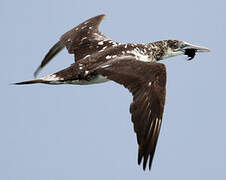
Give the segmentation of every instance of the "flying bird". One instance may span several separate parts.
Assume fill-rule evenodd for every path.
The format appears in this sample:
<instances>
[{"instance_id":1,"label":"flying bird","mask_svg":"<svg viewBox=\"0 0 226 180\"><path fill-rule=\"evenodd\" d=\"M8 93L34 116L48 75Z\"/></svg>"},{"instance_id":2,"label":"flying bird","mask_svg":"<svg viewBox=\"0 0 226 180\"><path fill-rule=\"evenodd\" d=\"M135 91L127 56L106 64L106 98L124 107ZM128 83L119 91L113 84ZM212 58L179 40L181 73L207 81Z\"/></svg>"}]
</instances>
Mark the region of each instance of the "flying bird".
<instances>
[{"instance_id":1,"label":"flying bird","mask_svg":"<svg viewBox=\"0 0 226 180\"><path fill-rule=\"evenodd\" d=\"M61 36L60 40L51 48L34 74L35 78L40 70L56 55L64 48L66 47L69 53L74 55L75 62L69 67L58 72L42 77L33 80L15 83L18 85L40 83L51 84L55 85L62 84L68 84L83 85L106 82L110 80L114 81L122 85L130 91L134 97L130 107L131 118L134 126L134 130L137 136L137 142L139 146L138 151L138 164L143 163L143 169L145 170L148 163L150 171L156 147L162 121L166 94L166 66L158 61L175 56L182 55L187 55L189 60L193 59L196 53L201 52L210 52L208 48L198 46L190 44L184 41L174 40L165 40L144 44L122 44L113 40L102 34L99 30L99 25L106 15L99 15L89 19L75 27Z\"/></svg>"}]
</instances>

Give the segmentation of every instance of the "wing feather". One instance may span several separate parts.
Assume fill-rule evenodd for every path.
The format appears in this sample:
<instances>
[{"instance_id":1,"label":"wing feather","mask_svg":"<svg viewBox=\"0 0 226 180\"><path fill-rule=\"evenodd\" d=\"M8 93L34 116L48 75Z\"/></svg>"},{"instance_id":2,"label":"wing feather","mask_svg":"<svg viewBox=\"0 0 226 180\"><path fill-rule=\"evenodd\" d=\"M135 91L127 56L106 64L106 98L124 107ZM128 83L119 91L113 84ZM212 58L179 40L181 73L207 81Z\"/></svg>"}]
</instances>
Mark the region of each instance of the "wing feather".
<instances>
[{"instance_id":1,"label":"wing feather","mask_svg":"<svg viewBox=\"0 0 226 180\"><path fill-rule=\"evenodd\" d=\"M34 77L36 77L42 68L50 61L52 61L50 60L56 56L54 55L56 55L65 47L63 43L60 41L58 41L49 51L45 56L40 65L36 70L34 73Z\"/></svg>"},{"instance_id":2,"label":"wing feather","mask_svg":"<svg viewBox=\"0 0 226 180\"><path fill-rule=\"evenodd\" d=\"M137 140L139 145L138 160L139 165L143 159L143 169L145 170L148 161L149 159L149 168L150 170L156 147L162 121L162 116L164 108L165 101L166 81L166 69L164 65L159 63L150 63L146 62L138 61L131 57L126 57L124 58L117 58L107 62L98 67L96 71L109 79L114 81L125 86L133 95L133 101L130 106L130 112L132 116L131 118L134 125L134 130L137 135Z\"/></svg>"},{"instance_id":3,"label":"wing feather","mask_svg":"<svg viewBox=\"0 0 226 180\"><path fill-rule=\"evenodd\" d=\"M35 78L37 75L44 66L53 59L53 57L59 53L65 46L70 54L74 54L75 60L75 61L79 61L79 60L89 56L99 51L104 48L106 49L109 45L109 47L113 45L120 44L118 43L113 41L109 38L102 34L99 30L99 26L102 21L102 20L107 16L103 14L91 18L85 21L67 32L61 36L60 41L59 41L51 48L42 61L40 65L35 72L34 74Z\"/></svg>"},{"instance_id":4,"label":"wing feather","mask_svg":"<svg viewBox=\"0 0 226 180\"><path fill-rule=\"evenodd\" d=\"M84 57L88 54L93 53L90 51L96 51L96 47L90 48L90 46L97 46L98 42L106 40L111 40L99 32L99 26L102 21L106 16L107 15L102 14L89 19L70 30L61 36L60 41L65 45L68 50L69 53L71 53L75 54L76 61Z\"/></svg>"}]
</instances>

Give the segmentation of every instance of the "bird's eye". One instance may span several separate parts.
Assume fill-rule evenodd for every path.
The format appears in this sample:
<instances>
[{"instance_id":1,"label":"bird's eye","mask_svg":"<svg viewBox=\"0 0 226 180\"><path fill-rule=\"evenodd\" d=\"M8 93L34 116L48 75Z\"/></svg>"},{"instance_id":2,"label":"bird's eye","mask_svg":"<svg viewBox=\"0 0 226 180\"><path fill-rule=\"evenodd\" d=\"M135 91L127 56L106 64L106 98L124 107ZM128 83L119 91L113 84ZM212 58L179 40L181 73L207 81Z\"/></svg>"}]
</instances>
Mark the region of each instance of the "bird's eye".
<instances>
[{"instance_id":1,"label":"bird's eye","mask_svg":"<svg viewBox=\"0 0 226 180\"><path fill-rule=\"evenodd\" d=\"M183 44L182 45L181 43L180 48L184 48L188 45Z\"/></svg>"}]
</instances>

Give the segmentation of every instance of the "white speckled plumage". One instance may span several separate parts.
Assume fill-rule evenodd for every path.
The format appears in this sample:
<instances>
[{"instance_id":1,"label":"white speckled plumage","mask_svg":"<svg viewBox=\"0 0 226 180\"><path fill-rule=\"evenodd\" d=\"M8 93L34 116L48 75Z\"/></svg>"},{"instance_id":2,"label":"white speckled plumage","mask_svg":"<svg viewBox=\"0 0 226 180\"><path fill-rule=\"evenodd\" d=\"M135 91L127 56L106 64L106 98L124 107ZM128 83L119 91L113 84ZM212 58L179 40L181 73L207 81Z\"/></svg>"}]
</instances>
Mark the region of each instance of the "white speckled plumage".
<instances>
[{"instance_id":1,"label":"white speckled plumage","mask_svg":"<svg viewBox=\"0 0 226 180\"><path fill-rule=\"evenodd\" d=\"M142 161L144 171L149 159L149 170L151 166L161 126L165 100L166 82L166 69L164 65L157 62L163 59L185 54L190 57L190 61L194 57L196 52L209 52L208 48L192 45L184 41L172 40L166 40L145 44L121 44L103 35L99 30L99 25L106 15L99 15L88 20L80 24L62 35L60 39L49 51L36 71L34 76L58 53L66 46L69 53L74 55L75 62L67 68L53 74L42 77L34 80L16 83L17 85L38 83L53 84L65 84L86 85L105 82L112 80L126 87L133 95L133 101L130 106L130 112L132 115L132 121L134 125L134 130L137 135L137 141L139 146L138 155L138 164L140 165Z\"/></svg>"}]
</instances>

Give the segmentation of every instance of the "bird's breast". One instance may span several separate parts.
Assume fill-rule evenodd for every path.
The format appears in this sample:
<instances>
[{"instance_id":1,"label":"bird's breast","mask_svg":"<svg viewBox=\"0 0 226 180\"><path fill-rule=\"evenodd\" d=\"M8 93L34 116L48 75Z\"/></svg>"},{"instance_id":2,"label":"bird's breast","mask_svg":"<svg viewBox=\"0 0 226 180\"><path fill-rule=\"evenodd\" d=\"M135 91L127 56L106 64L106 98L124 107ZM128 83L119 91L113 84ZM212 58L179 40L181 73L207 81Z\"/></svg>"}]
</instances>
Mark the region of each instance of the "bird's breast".
<instances>
[{"instance_id":1,"label":"bird's breast","mask_svg":"<svg viewBox=\"0 0 226 180\"><path fill-rule=\"evenodd\" d=\"M78 80L80 79L74 80L67 82L68 84L81 85L88 85L92 84L103 83L108 81L110 80L105 77L101 75L96 75L87 80L81 79L82 80Z\"/></svg>"}]
</instances>

